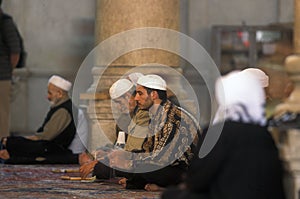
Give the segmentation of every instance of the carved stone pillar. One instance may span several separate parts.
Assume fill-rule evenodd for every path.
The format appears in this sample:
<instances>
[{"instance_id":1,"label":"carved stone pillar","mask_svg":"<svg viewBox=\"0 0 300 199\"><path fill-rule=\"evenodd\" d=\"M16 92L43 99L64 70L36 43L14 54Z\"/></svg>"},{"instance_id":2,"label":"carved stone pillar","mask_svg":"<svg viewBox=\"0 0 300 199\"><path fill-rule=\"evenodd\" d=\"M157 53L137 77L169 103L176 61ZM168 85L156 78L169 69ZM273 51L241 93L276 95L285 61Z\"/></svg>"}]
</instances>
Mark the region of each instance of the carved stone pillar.
<instances>
[{"instance_id":1,"label":"carved stone pillar","mask_svg":"<svg viewBox=\"0 0 300 199\"><path fill-rule=\"evenodd\" d=\"M300 8L300 1L298 0L294 0L294 50L295 54L300 54L300 35L299 37L300 31L300 12L299 14Z\"/></svg>"},{"instance_id":2,"label":"carved stone pillar","mask_svg":"<svg viewBox=\"0 0 300 199\"><path fill-rule=\"evenodd\" d=\"M108 94L108 90L112 83L121 77L130 70L141 65L150 65L149 70L143 70L142 73L151 73L162 74L163 78L175 80L171 84L180 84L176 77L169 78L166 74L161 73L163 68L158 65L168 66L180 72L182 72L179 65L180 61L177 55L158 49L150 49L146 48L144 49L134 50L125 54L121 55L114 60L108 66L103 63L103 59L96 57L95 66L92 70L94 81L89 90L89 92L97 94L83 94L81 98L89 101L88 113L92 121L92 130L90 138L90 151L109 142L113 143L115 139L115 122L111 108L110 99ZM100 45L106 40L112 36L125 31L137 28L150 27L157 27L175 30L179 30L179 0L153 0L149 1L141 0L97 0L96 29L96 43ZM139 41L140 40L124 37L121 42L116 45L107 46L107 51L113 52ZM156 38L160 38L159 34Z\"/></svg>"},{"instance_id":3,"label":"carved stone pillar","mask_svg":"<svg viewBox=\"0 0 300 199\"><path fill-rule=\"evenodd\" d=\"M283 130L279 130L279 135L280 137L278 145L283 159L285 163L286 175L286 191L288 199L298 199L300 192L300 129L285 129ZM275 114L280 115L289 112L300 114L300 0L294 0L294 36L293 40L294 54L286 57L285 62L285 68L294 84L294 89L288 98L284 103L280 104L276 107Z\"/></svg>"}]
</instances>

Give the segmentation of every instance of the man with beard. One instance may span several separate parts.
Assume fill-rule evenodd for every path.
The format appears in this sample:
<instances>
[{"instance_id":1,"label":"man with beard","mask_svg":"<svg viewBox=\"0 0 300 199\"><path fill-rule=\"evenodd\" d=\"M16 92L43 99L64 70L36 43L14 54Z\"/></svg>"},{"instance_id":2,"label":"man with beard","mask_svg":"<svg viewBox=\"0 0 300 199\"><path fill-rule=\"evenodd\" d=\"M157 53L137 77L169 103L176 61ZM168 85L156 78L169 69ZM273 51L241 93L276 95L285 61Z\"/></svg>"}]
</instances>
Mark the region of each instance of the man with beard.
<instances>
[{"instance_id":1,"label":"man with beard","mask_svg":"<svg viewBox=\"0 0 300 199\"><path fill-rule=\"evenodd\" d=\"M158 75L150 74L139 78L137 82L135 99L139 108L143 110L149 110L150 120L148 127L149 129L149 135L143 145L143 147L149 147L149 152L141 153L133 153L129 154L123 151L116 151L110 155L110 165L117 168L133 174L127 179L123 179L118 182L128 189L144 189L148 191L159 191L165 187L181 183L181 176L186 172L193 160L197 157L200 140L201 142L200 128L194 117L182 108L177 106L167 99L167 86L165 80Z\"/></svg>"},{"instance_id":2,"label":"man with beard","mask_svg":"<svg viewBox=\"0 0 300 199\"><path fill-rule=\"evenodd\" d=\"M143 143L148 133L149 111L140 109L136 106L135 95L135 81L126 79L119 79L110 87L109 91L111 99L120 113L121 113L119 117L116 122L118 127L116 129L118 133L121 131L125 132L126 136L124 148L124 151L130 152L137 153L148 151L148 147L143 147ZM115 177L114 172L117 177L123 177L128 175L127 173L110 168L109 157L114 158L109 154L114 153L111 151L119 150L123 151L123 149L114 148L111 146L100 147L100 148L93 152L95 159L92 159L88 153L82 153L79 157L80 169L81 177L84 178L91 173L99 179L107 179ZM132 76L137 73L131 73Z\"/></svg>"},{"instance_id":3,"label":"man with beard","mask_svg":"<svg viewBox=\"0 0 300 199\"><path fill-rule=\"evenodd\" d=\"M11 136L2 138L2 142L1 143L3 148L0 152L0 158L5 161L5 163L21 164L28 163L78 163L78 155L74 155L68 148L74 137L76 132L76 129L72 112L72 109L75 109L68 95L68 92L71 88L72 84L68 81L59 76L55 75L49 79L48 86L48 95L47 97L51 105L50 109L42 125L33 136L24 137L18 136Z\"/></svg>"}]
</instances>

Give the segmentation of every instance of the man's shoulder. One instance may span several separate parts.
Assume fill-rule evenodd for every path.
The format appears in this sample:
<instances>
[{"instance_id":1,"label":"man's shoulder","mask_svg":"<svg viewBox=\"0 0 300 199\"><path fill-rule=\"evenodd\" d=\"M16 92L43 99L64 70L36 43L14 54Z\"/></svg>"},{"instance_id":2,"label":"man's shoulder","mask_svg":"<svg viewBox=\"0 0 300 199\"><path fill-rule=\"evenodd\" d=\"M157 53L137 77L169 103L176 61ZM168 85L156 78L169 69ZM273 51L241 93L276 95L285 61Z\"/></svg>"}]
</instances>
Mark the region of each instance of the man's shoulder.
<instances>
[{"instance_id":1,"label":"man's shoulder","mask_svg":"<svg viewBox=\"0 0 300 199\"><path fill-rule=\"evenodd\" d=\"M197 123L196 120L195 116L187 110L184 108L180 106L174 105L174 107L175 111L178 116L178 117L183 118L191 119L192 120Z\"/></svg>"},{"instance_id":2,"label":"man's shoulder","mask_svg":"<svg viewBox=\"0 0 300 199\"><path fill-rule=\"evenodd\" d=\"M58 107L59 108L64 107L68 107L66 108L72 107L73 104L71 99L68 97L62 99L53 107Z\"/></svg>"},{"instance_id":3,"label":"man's shoulder","mask_svg":"<svg viewBox=\"0 0 300 199\"><path fill-rule=\"evenodd\" d=\"M13 19L11 16L3 13L1 16L1 22L4 26L8 27L6 26L15 26Z\"/></svg>"},{"instance_id":4,"label":"man's shoulder","mask_svg":"<svg viewBox=\"0 0 300 199\"><path fill-rule=\"evenodd\" d=\"M56 114L70 114L69 110L65 107L59 107L53 112Z\"/></svg>"},{"instance_id":5,"label":"man's shoulder","mask_svg":"<svg viewBox=\"0 0 300 199\"><path fill-rule=\"evenodd\" d=\"M13 30L15 28L15 24L12 17L11 16L6 14L2 14L1 17L1 23L3 27L3 30L8 31Z\"/></svg>"},{"instance_id":6,"label":"man's shoulder","mask_svg":"<svg viewBox=\"0 0 300 199\"><path fill-rule=\"evenodd\" d=\"M1 16L3 17L1 18L5 20L6 19L11 19L12 21L12 16L9 15L5 13L4 12Z\"/></svg>"},{"instance_id":7,"label":"man's shoulder","mask_svg":"<svg viewBox=\"0 0 300 199\"><path fill-rule=\"evenodd\" d=\"M75 106L74 107L72 102L71 99L67 98L66 99L62 101L58 104L52 108L53 111L64 110L68 111L70 114L73 112L73 108L74 109L78 110L77 109Z\"/></svg>"},{"instance_id":8,"label":"man's shoulder","mask_svg":"<svg viewBox=\"0 0 300 199\"><path fill-rule=\"evenodd\" d=\"M180 106L173 104L172 109L169 115L173 116L174 118L174 120L179 120L187 125L195 126L196 128L197 129L201 131L200 122L199 123L199 118L196 118L194 115L184 108ZM172 105L172 102L171 103Z\"/></svg>"},{"instance_id":9,"label":"man's shoulder","mask_svg":"<svg viewBox=\"0 0 300 199\"><path fill-rule=\"evenodd\" d=\"M143 126L148 126L150 118L149 113L149 111L148 110L138 109L136 113L133 118L133 122L138 125Z\"/></svg>"},{"instance_id":10,"label":"man's shoulder","mask_svg":"<svg viewBox=\"0 0 300 199\"><path fill-rule=\"evenodd\" d=\"M205 132L206 131L209 129L213 132L221 130L222 132L230 137L244 137L248 136L255 137L263 137L266 135L270 134L266 126L261 126L257 124L247 123L232 121L225 121L224 123L220 122L213 125L205 128Z\"/></svg>"},{"instance_id":11,"label":"man's shoulder","mask_svg":"<svg viewBox=\"0 0 300 199\"><path fill-rule=\"evenodd\" d=\"M149 111L148 110L138 109L135 115L137 116L135 117L142 118L149 118Z\"/></svg>"}]
</instances>

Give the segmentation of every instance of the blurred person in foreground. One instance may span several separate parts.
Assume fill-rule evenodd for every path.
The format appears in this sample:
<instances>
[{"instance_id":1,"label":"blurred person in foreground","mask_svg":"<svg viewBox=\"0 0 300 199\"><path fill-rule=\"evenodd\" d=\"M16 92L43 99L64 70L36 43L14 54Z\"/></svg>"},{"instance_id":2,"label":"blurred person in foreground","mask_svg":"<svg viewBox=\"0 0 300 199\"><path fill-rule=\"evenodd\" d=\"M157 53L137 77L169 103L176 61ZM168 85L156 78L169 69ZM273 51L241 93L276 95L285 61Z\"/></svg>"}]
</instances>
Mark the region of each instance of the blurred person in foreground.
<instances>
[{"instance_id":1,"label":"blurred person in foreground","mask_svg":"<svg viewBox=\"0 0 300 199\"><path fill-rule=\"evenodd\" d=\"M200 158L194 162L185 178L184 183L177 187L170 188L162 194L162 198L171 198L224 199L255 199L264 199L268 198L277 199L285 199L282 180L283 176L283 170L277 148L270 133L267 129L266 120L264 113L265 95L263 88L259 79L246 73L242 73L238 71L234 71L218 79L216 83L216 97L219 107L214 125L204 130L204 143L206 142L206 138L212 136L217 140L211 151L205 156ZM222 122L225 122L223 127Z\"/></svg>"}]
</instances>

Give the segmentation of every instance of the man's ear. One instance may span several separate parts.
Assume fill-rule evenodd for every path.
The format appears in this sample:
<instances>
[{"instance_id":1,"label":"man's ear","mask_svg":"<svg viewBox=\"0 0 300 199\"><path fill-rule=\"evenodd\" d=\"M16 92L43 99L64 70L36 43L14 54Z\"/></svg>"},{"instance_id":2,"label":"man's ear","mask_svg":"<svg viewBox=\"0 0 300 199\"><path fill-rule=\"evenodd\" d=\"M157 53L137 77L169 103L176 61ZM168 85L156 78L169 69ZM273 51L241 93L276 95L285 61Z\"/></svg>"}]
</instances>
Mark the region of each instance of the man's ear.
<instances>
[{"instance_id":1,"label":"man's ear","mask_svg":"<svg viewBox=\"0 0 300 199\"><path fill-rule=\"evenodd\" d=\"M130 99L131 95L132 97L131 93L127 92L125 95L125 97L127 100Z\"/></svg>"},{"instance_id":2,"label":"man's ear","mask_svg":"<svg viewBox=\"0 0 300 199\"><path fill-rule=\"evenodd\" d=\"M57 92L58 92L58 96L61 98L63 95L63 91L60 89L58 89Z\"/></svg>"},{"instance_id":3,"label":"man's ear","mask_svg":"<svg viewBox=\"0 0 300 199\"><path fill-rule=\"evenodd\" d=\"M158 99L158 95L157 91L152 91L150 94L150 95L152 99L153 100Z\"/></svg>"}]
</instances>

